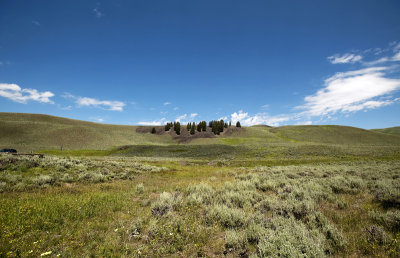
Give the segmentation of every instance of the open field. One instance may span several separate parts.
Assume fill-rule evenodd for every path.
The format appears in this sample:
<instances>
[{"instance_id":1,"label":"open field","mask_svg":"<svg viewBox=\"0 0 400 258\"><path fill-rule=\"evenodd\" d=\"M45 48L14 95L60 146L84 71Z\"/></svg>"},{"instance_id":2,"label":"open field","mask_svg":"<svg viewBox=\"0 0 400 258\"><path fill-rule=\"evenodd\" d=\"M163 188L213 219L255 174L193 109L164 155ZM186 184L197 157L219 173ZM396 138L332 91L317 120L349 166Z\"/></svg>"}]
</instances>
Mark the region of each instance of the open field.
<instances>
[{"instance_id":1,"label":"open field","mask_svg":"<svg viewBox=\"0 0 400 258\"><path fill-rule=\"evenodd\" d=\"M216 257L225 255L229 257L277 257L322 257L326 256L343 257L376 256L397 257L400 249L400 137L351 127L329 126L295 126L274 128L263 126L248 127L230 134L211 138L198 138L186 143L180 143L169 135L136 132L137 127L105 125L43 116L21 117L2 113L0 132L8 132L8 136L0 138L0 147L24 146L29 149L46 153L45 158L4 155L0 156L0 257L74 256L147 257L175 256L186 257ZM75 128L79 127L79 131L100 136L81 144L77 141L61 150L55 142L57 137L44 139L38 130L27 129L23 126L34 122L46 138L63 127L68 137L73 137Z\"/></svg>"}]
</instances>

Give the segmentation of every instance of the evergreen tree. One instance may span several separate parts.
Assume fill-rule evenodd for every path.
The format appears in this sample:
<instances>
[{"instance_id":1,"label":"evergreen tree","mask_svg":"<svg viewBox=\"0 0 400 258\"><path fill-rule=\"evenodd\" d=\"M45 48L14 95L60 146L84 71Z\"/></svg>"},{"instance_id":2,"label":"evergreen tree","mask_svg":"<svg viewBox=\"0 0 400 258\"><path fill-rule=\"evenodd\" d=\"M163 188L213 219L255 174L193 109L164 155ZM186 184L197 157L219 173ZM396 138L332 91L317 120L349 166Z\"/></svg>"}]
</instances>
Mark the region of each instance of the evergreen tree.
<instances>
[{"instance_id":1,"label":"evergreen tree","mask_svg":"<svg viewBox=\"0 0 400 258\"><path fill-rule=\"evenodd\" d=\"M180 135L180 122L173 123L176 125L174 125L174 129L177 135Z\"/></svg>"},{"instance_id":2,"label":"evergreen tree","mask_svg":"<svg viewBox=\"0 0 400 258\"><path fill-rule=\"evenodd\" d=\"M206 121L202 121L202 131L207 131L207 125Z\"/></svg>"},{"instance_id":3,"label":"evergreen tree","mask_svg":"<svg viewBox=\"0 0 400 258\"><path fill-rule=\"evenodd\" d=\"M226 122L224 125L225 128L228 128L228 124Z\"/></svg>"},{"instance_id":4,"label":"evergreen tree","mask_svg":"<svg viewBox=\"0 0 400 258\"><path fill-rule=\"evenodd\" d=\"M187 130L190 131L191 129L191 123L188 123L187 126Z\"/></svg>"},{"instance_id":5,"label":"evergreen tree","mask_svg":"<svg viewBox=\"0 0 400 258\"><path fill-rule=\"evenodd\" d=\"M201 132L202 127L200 122L197 126L197 131L200 132Z\"/></svg>"},{"instance_id":6,"label":"evergreen tree","mask_svg":"<svg viewBox=\"0 0 400 258\"><path fill-rule=\"evenodd\" d=\"M190 134L193 135L195 134L195 128L193 125L190 130Z\"/></svg>"},{"instance_id":7,"label":"evergreen tree","mask_svg":"<svg viewBox=\"0 0 400 258\"><path fill-rule=\"evenodd\" d=\"M238 122L237 120L236 127L241 127L241 125L239 121Z\"/></svg>"},{"instance_id":8,"label":"evergreen tree","mask_svg":"<svg viewBox=\"0 0 400 258\"><path fill-rule=\"evenodd\" d=\"M231 127L231 121L229 121L229 127Z\"/></svg>"},{"instance_id":9,"label":"evergreen tree","mask_svg":"<svg viewBox=\"0 0 400 258\"><path fill-rule=\"evenodd\" d=\"M156 131L155 127L153 127L151 133L154 134L156 133Z\"/></svg>"}]
</instances>

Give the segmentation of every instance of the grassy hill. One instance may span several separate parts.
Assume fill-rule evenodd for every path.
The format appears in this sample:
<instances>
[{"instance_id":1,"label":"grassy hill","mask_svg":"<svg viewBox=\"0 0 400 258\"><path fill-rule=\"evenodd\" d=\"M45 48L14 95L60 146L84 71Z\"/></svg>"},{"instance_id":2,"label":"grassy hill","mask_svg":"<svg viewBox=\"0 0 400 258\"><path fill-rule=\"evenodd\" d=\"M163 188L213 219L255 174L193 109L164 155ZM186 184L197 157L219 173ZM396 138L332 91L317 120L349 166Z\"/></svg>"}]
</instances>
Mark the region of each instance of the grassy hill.
<instances>
[{"instance_id":1,"label":"grassy hill","mask_svg":"<svg viewBox=\"0 0 400 258\"><path fill-rule=\"evenodd\" d=\"M400 145L400 137L376 132L353 127L330 125L305 125L301 126L284 126L271 129L270 131L274 133L278 136L291 141L308 142L313 142L334 144L355 145L363 144L364 145Z\"/></svg>"},{"instance_id":2,"label":"grassy hill","mask_svg":"<svg viewBox=\"0 0 400 258\"><path fill-rule=\"evenodd\" d=\"M159 132L155 134L147 133L152 129L147 127L102 124L39 114L11 113L0 113L0 148L15 148L20 151L55 150L60 149L62 145L64 150L104 150L119 146L131 145L140 146L158 146L177 145L182 141L172 134L165 134L162 128L158 128ZM253 126L238 130L234 126L220 136L209 138L201 138L195 137L183 144L188 145L210 145L209 152L202 147L191 149L214 153L215 145L238 146L250 150L249 156L253 150L266 149L270 150L274 148L278 151L280 147L289 148L298 147L298 143L305 144L363 145L400 146L400 137L393 135L358 128L343 126L285 126L272 128L267 126Z\"/></svg>"},{"instance_id":3,"label":"grassy hill","mask_svg":"<svg viewBox=\"0 0 400 258\"><path fill-rule=\"evenodd\" d=\"M384 133L394 135L400 136L400 127L391 127L391 128L375 129L370 130L372 131L382 133Z\"/></svg>"},{"instance_id":4,"label":"grassy hill","mask_svg":"<svg viewBox=\"0 0 400 258\"><path fill-rule=\"evenodd\" d=\"M145 134L136 132L137 126L113 125L101 124L64 118L46 115L36 114L14 113L0 113L0 148L7 148L5 147L15 148L21 151L27 151L45 149L60 149L61 145L66 149L98 149L96 150L107 149L115 146L139 144L152 144L156 143L160 145L174 142L169 135L159 135Z\"/></svg>"}]
</instances>

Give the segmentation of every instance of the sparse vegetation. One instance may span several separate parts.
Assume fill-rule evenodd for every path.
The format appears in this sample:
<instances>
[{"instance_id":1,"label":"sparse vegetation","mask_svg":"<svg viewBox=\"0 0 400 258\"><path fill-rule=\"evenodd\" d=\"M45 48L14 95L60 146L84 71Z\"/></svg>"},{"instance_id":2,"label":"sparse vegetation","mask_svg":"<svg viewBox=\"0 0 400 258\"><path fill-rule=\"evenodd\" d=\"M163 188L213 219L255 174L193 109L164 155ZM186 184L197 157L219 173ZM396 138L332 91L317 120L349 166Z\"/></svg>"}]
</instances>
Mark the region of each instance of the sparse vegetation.
<instances>
[{"instance_id":1,"label":"sparse vegetation","mask_svg":"<svg viewBox=\"0 0 400 258\"><path fill-rule=\"evenodd\" d=\"M197 138L186 144L164 141L166 127L142 127L144 133L137 133L145 143L140 140L136 144L104 150L62 150L58 147L47 151L44 158L26 156L0 155L0 256L39 256L43 254L70 256L174 256L191 257L195 256L264 257L272 256L301 257L346 257L375 256L396 257L400 251L400 170L399 147L392 136L368 131L360 131L358 144L349 138L359 129L336 127L311 127L309 134L297 134L296 130L308 130L306 126L275 129L266 126L238 128L216 121L224 127L218 138ZM212 128L201 122L180 127L181 136L203 134L204 124L209 134ZM327 143L335 137L329 136L342 128L342 133L337 138L339 143ZM172 122L167 132L175 137ZM323 140L323 133L315 128L328 131ZM146 143L151 139L162 139L157 142ZM157 133L151 134L153 128Z\"/></svg>"}]
</instances>

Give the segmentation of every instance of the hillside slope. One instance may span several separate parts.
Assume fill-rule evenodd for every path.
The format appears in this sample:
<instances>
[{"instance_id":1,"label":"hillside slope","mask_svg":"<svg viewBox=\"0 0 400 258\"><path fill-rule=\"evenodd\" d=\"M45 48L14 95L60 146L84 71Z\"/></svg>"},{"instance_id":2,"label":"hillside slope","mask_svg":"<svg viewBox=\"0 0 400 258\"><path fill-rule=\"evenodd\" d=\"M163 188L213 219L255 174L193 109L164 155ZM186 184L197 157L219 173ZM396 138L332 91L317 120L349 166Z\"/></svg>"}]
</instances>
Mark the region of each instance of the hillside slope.
<instances>
[{"instance_id":1,"label":"hillside slope","mask_svg":"<svg viewBox=\"0 0 400 258\"><path fill-rule=\"evenodd\" d=\"M143 146L150 145L175 145L181 142L191 145L213 145L217 144L239 146L247 146L247 148L270 148L295 142L299 142L323 144L361 145L400 146L400 137L393 135L358 128L343 126L285 126L273 128L267 127L246 127L239 131L233 127L220 136L202 138L196 137L188 141L182 141L171 133L164 133L161 127L156 129L161 131L154 134L144 132L150 128L136 126L112 125L95 123L46 115L18 113L0 113L0 148L14 148L20 151L31 151L56 149L74 150L84 149L103 150L118 146L129 145Z\"/></svg>"},{"instance_id":2,"label":"hillside slope","mask_svg":"<svg viewBox=\"0 0 400 258\"><path fill-rule=\"evenodd\" d=\"M391 128L375 129L370 130L373 131L381 133L390 134L400 136L400 127L391 127Z\"/></svg>"},{"instance_id":3,"label":"hillside slope","mask_svg":"<svg viewBox=\"0 0 400 258\"><path fill-rule=\"evenodd\" d=\"M306 142L311 142L335 144L354 145L362 144L369 145L400 145L400 137L376 132L353 127L332 125L303 125L301 126L284 126L271 129L270 131L283 138L288 140Z\"/></svg>"},{"instance_id":4,"label":"hillside slope","mask_svg":"<svg viewBox=\"0 0 400 258\"><path fill-rule=\"evenodd\" d=\"M138 144L165 144L172 143L173 139L167 135L159 135L145 134L136 132L137 126L113 125L101 124L40 114L10 113L0 113L0 148L14 148L20 151L33 151L43 149L60 149L61 145L65 149L107 149L116 146Z\"/></svg>"}]
</instances>

